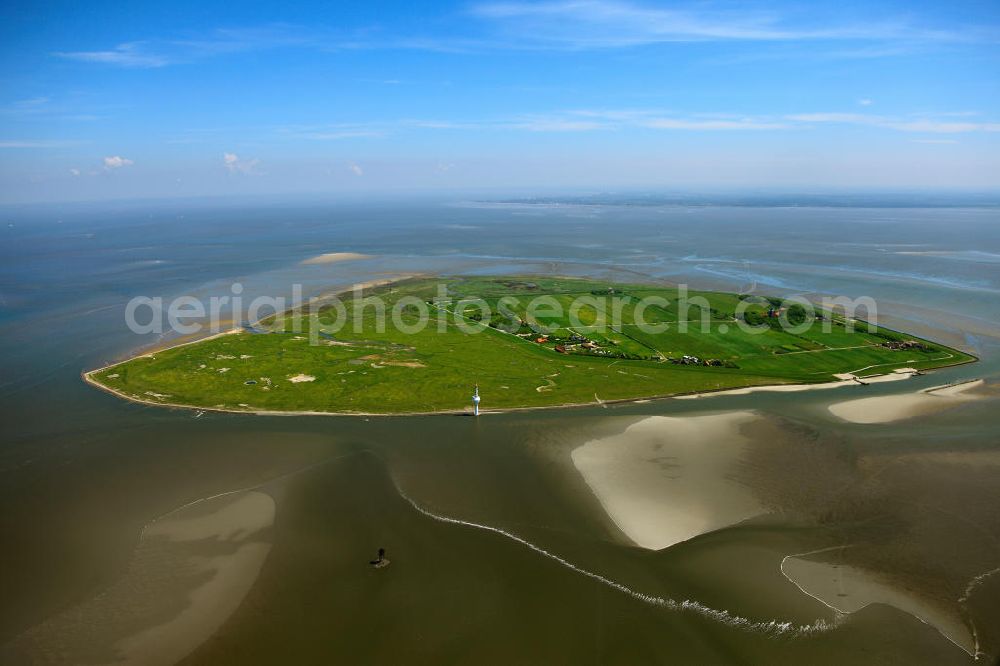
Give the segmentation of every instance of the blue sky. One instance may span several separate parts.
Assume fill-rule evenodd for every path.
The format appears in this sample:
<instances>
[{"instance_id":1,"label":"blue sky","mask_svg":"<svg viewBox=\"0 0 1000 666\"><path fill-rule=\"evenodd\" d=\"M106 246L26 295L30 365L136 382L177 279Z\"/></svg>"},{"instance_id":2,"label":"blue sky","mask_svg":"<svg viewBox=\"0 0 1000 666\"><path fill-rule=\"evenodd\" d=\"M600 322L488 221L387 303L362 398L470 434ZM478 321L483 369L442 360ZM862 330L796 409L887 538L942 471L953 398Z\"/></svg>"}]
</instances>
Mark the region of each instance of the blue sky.
<instances>
[{"instance_id":1,"label":"blue sky","mask_svg":"<svg viewBox=\"0 0 1000 666\"><path fill-rule=\"evenodd\" d=\"M397 2L226 3L8 2L0 12L0 202L266 193L552 188L912 188L1000 188L1000 2L642 2L592 1L427 3Z\"/></svg>"}]
</instances>

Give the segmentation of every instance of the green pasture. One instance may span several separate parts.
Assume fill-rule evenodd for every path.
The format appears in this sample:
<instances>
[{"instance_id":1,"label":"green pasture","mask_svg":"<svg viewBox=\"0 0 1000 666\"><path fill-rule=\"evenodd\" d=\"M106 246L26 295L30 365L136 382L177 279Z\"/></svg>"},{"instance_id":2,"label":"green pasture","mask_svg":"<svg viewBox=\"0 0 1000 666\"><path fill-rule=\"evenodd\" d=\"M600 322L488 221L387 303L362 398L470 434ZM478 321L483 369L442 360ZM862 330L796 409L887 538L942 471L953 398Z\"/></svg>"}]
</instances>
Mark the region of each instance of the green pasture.
<instances>
[{"instance_id":1,"label":"green pasture","mask_svg":"<svg viewBox=\"0 0 1000 666\"><path fill-rule=\"evenodd\" d=\"M126 396L153 403L220 409L373 413L384 414L461 410L469 405L473 386L479 384L484 409L550 406L668 395L767 384L830 381L836 373L880 374L901 367L930 368L975 360L964 353L922 340L915 349L889 349L885 340L916 340L899 332L870 331L862 321L855 332L848 332L842 320L830 313L801 332L787 332L769 322L750 332L733 318L742 297L729 293L691 292L694 305L682 313L674 286L628 285L569 278L507 277L452 277L404 281L367 292L365 302L323 305L314 316L292 311L263 320L253 330L222 336L136 358L92 373L91 379ZM542 296L563 309L557 317L547 305L536 318L529 317L530 302ZM636 323L637 307L650 296L667 301L646 306L643 319L658 328L651 330ZM485 315L477 303L459 301L479 297L495 314L503 298L508 312L502 317ZM685 355L699 358L697 365L679 363ZM768 306L754 305L748 310L764 314ZM540 334L529 321L547 325Z\"/></svg>"}]
</instances>

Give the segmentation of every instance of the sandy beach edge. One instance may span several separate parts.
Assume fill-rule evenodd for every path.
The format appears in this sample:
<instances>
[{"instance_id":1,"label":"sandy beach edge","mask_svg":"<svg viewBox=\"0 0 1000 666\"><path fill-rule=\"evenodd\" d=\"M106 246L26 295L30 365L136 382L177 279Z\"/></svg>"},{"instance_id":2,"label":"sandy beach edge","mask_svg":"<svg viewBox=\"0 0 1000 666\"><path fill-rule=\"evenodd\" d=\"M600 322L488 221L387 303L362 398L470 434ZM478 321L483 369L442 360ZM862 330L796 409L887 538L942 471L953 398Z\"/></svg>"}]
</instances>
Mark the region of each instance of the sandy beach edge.
<instances>
[{"instance_id":1,"label":"sandy beach edge","mask_svg":"<svg viewBox=\"0 0 1000 666\"><path fill-rule=\"evenodd\" d=\"M97 381L92 375L124 364L134 359L244 331L245 327L239 326L230 330L133 355L103 366L81 372L81 378L89 385L128 401L139 404L200 412L209 412L264 416L304 416L377 417L434 416L448 415L457 416L472 416L472 408L406 412L357 412L261 410L203 406L157 401L130 395ZM867 376L861 381L838 379L816 382L784 382L651 395L628 398L528 407L515 407L479 410L481 415L561 409L579 409L598 406L637 404L670 399L693 399L718 395L743 395L758 391L804 391L835 388L866 383L899 374L892 372ZM372 280L317 297L318 300L324 300L357 290L383 286L418 277L426 277L426 273L405 273L393 277ZM968 358L919 372L925 373L980 361L978 357L963 351ZM288 313L301 306L289 308ZM253 322L248 326L252 327L259 322Z\"/></svg>"},{"instance_id":2,"label":"sandy beach edge","mask_svg":"<svg viewBox=\"0 0 1000 666\"><path fill-rule=\"evenodd\" d=\"M202 412L211 412L263 416L399 417L416 416L472 416L472 408L408 412L369 412L297 411L242 409L194 405L157 401L130 395L97 381L91 375L149 354L143 354L104 367L81 373L83 380L94 387L128 401L151 406ZM765 389L777 390L786 387L802 391L857 386L861 384L839 380L809 384L791 384L787 383L763 384L738 388L708 389L704 391L684 392L577 403L563 403L554 405L515 407L480 410L480 415L484 415L563 409L579 409L598 406L638 404L681 398L690 398L738 392L742 395ZM200 342L209 338L204 338L195 342Z\"/></svg>"}]
</instances>

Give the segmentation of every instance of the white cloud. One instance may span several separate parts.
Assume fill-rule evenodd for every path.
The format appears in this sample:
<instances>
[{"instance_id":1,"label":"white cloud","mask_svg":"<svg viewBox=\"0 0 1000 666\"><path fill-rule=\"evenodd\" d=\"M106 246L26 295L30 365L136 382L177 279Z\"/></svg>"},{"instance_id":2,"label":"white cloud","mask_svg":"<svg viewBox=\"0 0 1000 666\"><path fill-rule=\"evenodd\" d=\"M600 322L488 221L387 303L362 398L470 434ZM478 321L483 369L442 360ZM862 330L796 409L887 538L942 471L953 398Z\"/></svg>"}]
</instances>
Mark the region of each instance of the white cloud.
<instances>
[{"instance_id":1,"label":"white cloud","mask_svg":"<svg viewBox=\"0 0 1000 666\"><path fill-rule=\"evenodd\" d=\"M949 133L982 132L1000 132L1000 123L953 122L936 120L917 120L915 121L892 121L884 123L885 127L908 132Z\"/></svg>"},{"instance_id":2,"label":"white cloud","mask_svg":"<svg viewBox=\"0 0 1000 666\"><path fill-rule=\"evenodd\" d=\"M7 115L37 115L47 113L49 104L49 98L45 97L36 97L34 98L16 100L5 106L0 108L0 113Z\"/></svg>"},{"instance_id":3,"label":"white cloud","mask_svg":"<svg viewBox=\"0 0 1000 666\"><path fill-rule=\"evenodd\" d=\"M869 106L873 104L873 100L867 98L863 98L858 100L858 105L863 106Z\"/></svg>"},{"instance_id":4,"label":"white cloud","mask_svg":"<svg viewBox=\"0 0 1000 666\"><path fill-rule=\"evenodd\" d=\"M894 117L852 112L816 112L792 114L781 116L749 116L721 113L694 113L682 114L655 109L575 109L539 115L527 115L510 118L498 118L469 121L403 120L386 126L401 129L418 129L468 131L522 131L555 133L621 130L632 128L678 131L747 131L805 129L812 125L835 124L867 126L911 133L931 133L1000 132L1000 122L965 120L966 113L911 114L907 116Z\"/></svg>"},{"instance_id":5,"label":"white cloud","mask_svg":"<svg viewBox=\"0 0 1000 666\"><path fill-rule=\"evenodd\" d=\"M583 133L605 131L646 130L705 132L742 132L788 130L806 130L816 126L839 124L865 126L900 132L942 134L973 132L1000 132L1000 123L978 118L974 112L957 112L915 113L898 116L886 116L861 112L811 112L776 116L729 113L681 113L667 109L647 108L599 109L572 109L504 117L443 120L407 118L375 124L347 123L309 126L289 126L276 129L282 134L305 139L332 140L389 136L397 133L426 131L481 132ZM233 154L226 154L227 167L234 171L244 171L256 164L243 161Z\"/></svg>"},{"instance_id":6,"label":"white cloud","mask_svg":"<svg viewBox=\"0 0 1000 666\"><path fill-rule=\"evenodd\" d=\"M406 120L403 124L407 126L426 129L484 129L487 125L483 123L464 122L429 120Z\"/></svg>"},{"instance_id":7,"label":"white cloud","mask_svg":"<svg viewBox=\"0 0 1000 666\"><path fill-rule=\"evenodd\" d=\"M69 172L72 176L77 177L81 175L81 171L79 169L75 168L71 168L70 167Z\"/></svg>"},{"instance_id":8,"label":"white cloud","mask_svg":"<svg viewBox=\"0 0 1000 666\"><path fill-rule=\"evenodd\" d=\"M134 162L130 159L119 156L108 156L103 158L104 168L108 170L119 169L134 164Z\"/></svg>"},{"instance_id":9,"label":"white cloud","mask_svg":"<svg viewBox=\"0 0 1000 666\"><path fill-rule=\"evenodd\" d=\"M331 42L331 35L314 29L282 24L274 24L255 27L234 29L222 28L209 31L193 38L144 40L129 41L107 49L92 51L58 51L51 54L57 57L84 62L128 68L157 68L182 63L188 63L218 55L263 50L284 47L298 47L323 48Z\"/></svg>"},{"instance_id":10,"label":"white cloud","mask_svg":"<svg viewBox=\"0 0 1000 666\"><path fill-rule=\"evenodd\" d=\"M364 175L363 168L358 165L353 163L349 165L349 170L359 177Z\"/></svg>"},{"instance_id":11,"label":"white cloud","mask_svg":"<svg viewBox=\"0 0 1000 666\"><path fill-rule=\"evenodd\" d=\"M793 114L785 117L789 120L804 123L827 123L865 125L890 129L906 132L914 132L933 133L1000 132L1000 122L962 122L929 118L904 118L852 113L830 112L817 113Z\"/></svg>"},{"instance_id":12,"label":"white cloud","mask_svg":"<svg viewBox=\"0 0 1000 666\"><path fill-rule=\"evenodd\" d=\"M239 158L235 153L226 152L223 156L223 161L226 168L232 173L239 173L248 175L257 173L257 167L259 164L259 159L250 159L248 160Z\"/></svg>"},{"instance_id":13,"label":"white cloud","mask_svg":"<svg viewBox=\"0 0 1000 666\"><path fill-rule=\"evenodd\" d=\"M348 124L342 124L311 126L292 126L280 128L279 131L283 134L297 138L322 141L332 141L359 138L376 138L385 136L385 129L376 125Z\"/></svg>"},{"instance_id":14,"label":"white cloud","mask_svg":"<svg viewBox=\"0 0 1000 666\"><path fill-rule=\"evenodd\" d=\"M106 64L129 68L154 68L166 66L175 61L168 56L151 51L146 42L137 41L121 44L109 50L97 51L57 52L52 55L59 57L86 62Z\"/></svg>"},{"instance_id":15,"label":"white cloud","mask_svg":"<svg viewBox=\"0 0 1000 666\"><path fill-rule=\"evenodd\" d=\"M475 17L482 21L467 36L411 33L392 33L330 25L267 24L236 29L220 28L182 37L129 41L98 50L53 52L53 56L76 61L128 68L157 68L182 63L191 63L220 55L288 48L328 52L333 50L402 49L454 53L515 49L556 50L606 49L675 42L732 41L772 42L837 41L846 47L839 52L826 50L828 56L844 58L896 56L936 43L971 42L993 43L996 39L995 26L956 26L951 30L923 27L904 18L882 19L862 16L856 23L838 24L816 11L814 20L801 20L807 13L755 9L756 3L695 2L681 3L629 2L625 0L556 0L536 2L487 1L475 4L461 16L440 17L456 21ZM377 80L389 86L406 82L393 78Z\"/></svg>"},{"instance_id":16,"label":"white cloud","mask_svg":"<svg viewBox=\"0 0 1000 666\"><path fill-rule=\"evenodd\" d=\"M377 137L384 136L384 133L379 131L353 130L347 130L343 131L319 132L301 134L303 138L318 140L338 140L354 138Z\"/></svg>"},{"instance_id":17,"label":"white cloud","mask_svg":"<svg viewBox=\"0 0 1000 666\"><path fill-rule=\"evenodd\" d=\"M565 118L529 118L519 122L511 123L508 127L535 132L575 132L599 130L608 128L608 124L589 120L585 120Z\"/></svg>"},{"instance_id":18,"label":"white cloud","mask_svg":"<svg viewBox=\"0 0 1000 666\"><path fill-rule=\"evenodd\" d=\"M910 141L913 143L928 144L957 144L959 141L952 139L911 139Z\"/></svg>"},{"instance_id":19,"label":"white cloud","mask_svg":"<svg viewBox=\"0 0 1000 666\"><path fill-rule=\"evenodd\" d=\"M753 131L807 129L811 126L831 124L856 125L910 133L950 134L973 132L1000 133L1000 123L975 120L974 115L967 112L956 113L914 114L896 117L854 112L816 112L792 114L781 116L749 116L721 113L694 113L682 114L656 109L576 109L539 115L466 121L404 120L396 124L401 128L466 131L523 131L561 133L637 129L683 131Z\"/></svg>"},{"instance_id":20,"label":"white cloud","mask_svg":"<svg viewBox=\"0 0 1000 666\"><path fill-rule=\"evenodd\" d=\"M719 119L652 118L641 122L641 126L657 129L686 130L765 130L782 129L789 127L786 123L757 120L748 118L735 120Z\"/></svg>"},{"instance_id":21,"label":"white cloud","mask_svg":"<svg viewBox=\"0 0 1000 666\"><path fill-rule=\"evenodd\" d=\"M878 117L856 113L834 112L816 112L812 113L789 114L785 118L791 121L803 123L842 123L865 124L877 124L874 120Z\"/></svg>"},{"instance_id":22,"label":"white cloud","mask_svg":"<svg viewBox=\"0 0 1000 666\"><path fill-rule=\"evenodd\" d=\"M475 15L495 22L510 40L520 44L572 49L625 47L645 44L718 40L771 41L816 40L951 40L972 36L943 31L918 28L899 21L871 21L850 25L794 25L776 13L726 9L712 3L685 8L637 4L612 0L558 0L547 2L498 2L481 4L472 8Z\"/></svg>"},{"instance_id":23,"label":"white cloud","mask_svg":"<svg viewBox=\"0 0 1000 666\"><path fill-rule=\"evenodd\" d=\"M38 140L28 139L13 139L11 140L0 140L0 148L58 148L79 145L82 141L68 140L50 140L42 139Z\"/></svg>"},{"instance_id":24,"label":"white cloud","mask_svg":"<svg viewBox=\"0 0 1000 666\"><path fill-rule=\"evenodd\" d=\"M468 130L482 131L491 130L513 130L556 133L618 130L631 127L636 128L680 130L763 130L787 128L788 123L774 119L723 114L695 114L685 117L667 114L660 110L627 109L623 110L595 109L576 109L542 115L528 115L517 117L464 122L424 120L408 120L401 123L407 127L425 129Z\"/></svg>"}]
</instances>

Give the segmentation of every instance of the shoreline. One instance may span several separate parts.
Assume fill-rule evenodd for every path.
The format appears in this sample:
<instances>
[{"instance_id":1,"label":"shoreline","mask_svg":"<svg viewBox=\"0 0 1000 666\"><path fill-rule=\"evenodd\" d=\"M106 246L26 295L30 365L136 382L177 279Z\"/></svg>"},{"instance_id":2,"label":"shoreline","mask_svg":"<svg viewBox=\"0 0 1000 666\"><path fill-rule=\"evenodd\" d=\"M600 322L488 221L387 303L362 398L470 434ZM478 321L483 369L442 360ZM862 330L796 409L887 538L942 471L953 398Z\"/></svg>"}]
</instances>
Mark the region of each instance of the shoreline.
<instances>
[{"instance_id":1,"label":"shoreline","mask_svg":"<svg viewBox=\"0 0 1000 666\"><path fill-rule=\"evenodd\" d=\"M106 366L81 373L82 379L91 386L133 403L152 406L201 412L210 412L260 416L288 416L385 417L429 416L473 416L472 408L409 412L374 412L292 411L257 409L243 409L162 402L126 394L117 389L98 382L90 375L150 354L142 354ZM552 405L481 409L480 415L501 414L542 410L575 409L613 405L641 404L672 399L694 399L716 395L747 395L754 392L773 391L804 391L843 388L849 386L862 386L855 381L833 380L828 382L805 384L791 384L787 383L767 384L731 389L710 389L702 391L656 395L578 403L567 403ZM240 331L235 330L210 336L214 338ZM895 379L892 372L871 377L894 377L890 381ZM193 344L211 338L203 338L183 345ZM899 375L899 379L909 379L912 375ZM965 383L980 380L973 379L960 382Z\"/></svg>"},{"instance_id":2,"label":"shoreline","mask_svg":"<svg viewBox=\"0 0 1000 666\"><path fill-rule=\"evenodd\" d=\"M199 338L199 332L175 338L181 342L172 343L161 340L135 349L125 357L102 366L81 372L83 376L112 368L138 358L148 357L156 353L210 340L224 335L242 332L253 329L266 320L278 315L280 313L273 313L260 318L245 325L239 324L228 330L215 332ZM363 290L382 286L427 275L423 273L401 273L391 278L378 278L354 284L348 287L328 293L322 293L309 301L293 305L280 314L285 315L301 309L307 302L320 303L357 290ZM224 321L231 323L232 319Z\"/></svg>"},{"instance_id":3,"label":"shoreline","mask_svg":"<svg viewBox=\"0 0 1000 666\"><path fill-rule=\"evenodd\" d=\"M757 392L793 392L831 389L910 378L914 375L976 362L980 358L967 352L961 352L967 355L967 359L925 370L902 368L885 373L861 377L848 373L831 380L815 382L779 382L732 388L722 388L604 400L595 397L595 401L552 405L514 407L480 410L482 415L542 410L573 409L599 406L637 404L670 399L683 399L690 400L719 395L747 395ZM203 406L157 401L127 394L117 389L97 381L93 375L137 359L151 356L156 353L194 344L224 336L243 332L278 313L274 313L243 326L172 345L156 347L148 351L132 355L109 364L81 372L81 377L88 385L133 403L174 409L262 416L329 416L352 417L459 416L472 416L472 408L406 412L342 412L309 410L293 411ZM321 302L353 291L379 287L427 275L426 273L402 273L390 278L380 278L354 284L349 287L315 297L312 302ZM284 314L300 309L304 302L287 309Z\"/></svg>"}]
</instances>

